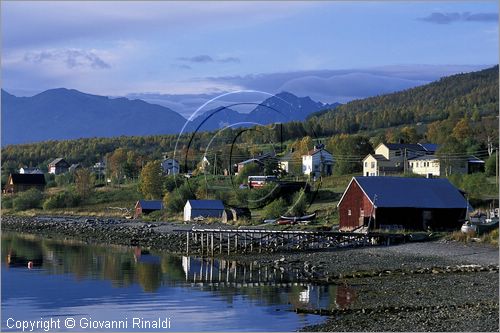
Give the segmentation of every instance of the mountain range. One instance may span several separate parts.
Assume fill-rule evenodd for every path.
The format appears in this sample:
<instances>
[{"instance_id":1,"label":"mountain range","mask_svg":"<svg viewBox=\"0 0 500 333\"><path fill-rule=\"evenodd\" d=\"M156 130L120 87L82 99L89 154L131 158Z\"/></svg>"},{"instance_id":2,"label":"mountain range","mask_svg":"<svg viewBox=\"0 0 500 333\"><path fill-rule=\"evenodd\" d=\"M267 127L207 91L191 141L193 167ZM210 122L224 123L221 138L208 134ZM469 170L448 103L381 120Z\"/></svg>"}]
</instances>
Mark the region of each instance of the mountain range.
<instances>
[{"instance_id":1,"label":"mountain range","mask_svg":"<svg viewBox=\"0 0 500 333\"><path fill-rule=\"evenodd\" d=\"M340 104L328 104L313 101L310 97L298 97L290 93L282 92L259 103L251 103L254 108L248 113L240 113L228 107L219 107L188 120L172 109L136 99L116 98L88 94L72 89L59 88L45 91L31 97L17 97L3 90L1 92L2 136L2 146L8 145L51 140L73 139L91 137L135 136L179 133L183 127L185 131L203 130L210 131L230 125L239 127L278 122L303 121L311 114L324 109L332 109Z\"/></svg>"}]
</instances>

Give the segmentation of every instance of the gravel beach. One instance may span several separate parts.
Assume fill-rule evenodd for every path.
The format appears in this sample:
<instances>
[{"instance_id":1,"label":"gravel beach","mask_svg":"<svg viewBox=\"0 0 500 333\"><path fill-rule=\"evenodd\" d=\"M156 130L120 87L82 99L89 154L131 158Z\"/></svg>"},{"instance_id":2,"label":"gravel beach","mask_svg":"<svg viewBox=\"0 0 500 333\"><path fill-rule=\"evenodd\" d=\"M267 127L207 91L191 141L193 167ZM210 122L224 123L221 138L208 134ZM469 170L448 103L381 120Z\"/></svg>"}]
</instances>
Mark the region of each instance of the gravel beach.
<instances>
[{"instance_id":1,"label":"gravel beach","mask_svg":"<svg viewBox=\"0 0 500 333\"><path fill-rule=\"evenodd\" d=\"M299 281L323 284L335 284L346 289L346 299L338 301L335 309L321 309L321 314L329 316L323 324L303 328L304 331L499 331L499 302L498 247L477 243L460 243L451 241L439 240L435 241L408 243L391 246L372 246L312 252L241 254L228 256L235 260L271 266L284 271L295 272ZM193 228L193 224L147 223L127 220L93 219L61 217L24 217L2 216L2 231L14 231L36 234L48 237L67 237L81 240L85 242L149 247L153 249L175 252L184 252L184 236L172 232L177 229L187 230ZM310 311L307 309L296 309L297 313ZM227 224L215 226L228 228Z\"/></svg>"}]
</instances>

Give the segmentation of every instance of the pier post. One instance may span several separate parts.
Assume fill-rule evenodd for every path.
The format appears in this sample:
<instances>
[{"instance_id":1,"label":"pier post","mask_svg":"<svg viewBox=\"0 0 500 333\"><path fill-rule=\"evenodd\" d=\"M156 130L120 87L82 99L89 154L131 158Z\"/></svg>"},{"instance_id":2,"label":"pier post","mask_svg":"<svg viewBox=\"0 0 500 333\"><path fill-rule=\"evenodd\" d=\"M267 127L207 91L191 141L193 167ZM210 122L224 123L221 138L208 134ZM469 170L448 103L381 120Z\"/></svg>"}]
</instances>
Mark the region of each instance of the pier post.
<instances>
[{"instance_id":1,"label":"pier post","mask_svg":"<svg viewBox=\"0 0 500 333\"><path fill-rule=\"evenodd\" d=\"M214 252L214 234L212 231L211 236L211 254L213 258Z\"/></svg>"},{"instance_id":2,"label":"pier post","mask_svg":"<svg viewBox=\"0 0 500 333\"><path fill-rule=\"evenodd\" d=\"M228 250L228 256L230 253L230 233L228 233L228 244L227 242L228 247L227 252Z\"/></svg>"},{"instance_id":3,"label":"pier post","mask_svg":"<svg viewBox=\"0 0 500 333\"><path fill-rule=\"evenodd\" d=\"M203 247L204 245L203 240L204 236L203 235L205 234L201 233L200 236L201 253L202 256L203 254L203 249L204 251Z\"/></svg>"},{"instance_id":4,"label":"pier post","mask_svg":"<svg viewBox=\"0 0 500 333\"><path fill-rule=\"evenodd\" d=\"M222 232L219 232L219 254L222 254L222 240L223 236Z\"/></svg>"}]
</instances>

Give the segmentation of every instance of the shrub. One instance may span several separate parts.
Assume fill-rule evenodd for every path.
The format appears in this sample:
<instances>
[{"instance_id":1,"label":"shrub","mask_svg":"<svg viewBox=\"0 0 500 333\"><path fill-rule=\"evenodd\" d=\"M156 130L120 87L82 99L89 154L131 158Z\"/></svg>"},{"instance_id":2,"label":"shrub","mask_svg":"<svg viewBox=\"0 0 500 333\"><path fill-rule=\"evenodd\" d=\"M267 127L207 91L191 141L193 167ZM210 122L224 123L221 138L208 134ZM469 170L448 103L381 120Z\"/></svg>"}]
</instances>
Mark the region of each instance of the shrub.
<instances>
[{"instance_id":1,"label":"shrub","mask_svg":"<svg viewBox=\"0 0 500 333\"><path fill-rule=\"evenodd\" d=\"M13 199L15 199L11 196L3 196L1 201L2 207L3 208L8 209L13 208Z\"/></svg>"},{"instance_id":2,"label":"shrub","mask_svg":"<svg viewBox=\"0 0 500 333\"><path fill-rule=\"evenodd\" d=\"M305 189L301 189L301 190L295 193L292 200L291 205L291 213L295 216L301 216L305 214L307 209L308 204L307 195L304 190Z\"/></svg>"},{"instance_id":3,"label":"shrub","mask_svg":"<svg viewBox=\"0 0 500 333\"><path fill-rule=\"evenodd\" d=\"M13 208L18 211L34 208L39 208L44 195L39 190L35 189L31 189L17 195L13 201Z\"/></svg>"},{"instance_id":4,"label":"shrub","mask_svg":"<svg viewBox=\"0 0 500 333\"><path fill-rule=\"evenodd\" d=\"M60 208L74 207L78 205L81 201L79 196L70 192L61 192L50 197L45 200L43 204L43 209L46 210Z\"/></svg>"},{"instance_id":5,"label":"shrub","mask_svg":"<svg viewBox=\"0 0 500 333\"><path fill-rule=\"evenodd\" d=\"M280 198L279 198L266 206L263 211L263 217L269 219L279 218L287 209L287 205L284 199Z\"/></svg>"},{"instance_id":6,"label":"shrub","mask_svg":"<svg viewBox=\"0 0 500 333\"><path fill-rule=\"evenodd\" d=\"M55 181L58 187L63 187L73 183L73 176L71 173L67 172L59 175L57 175L55 177Z\"/></svg>"},{"instance_id":7,"label":"shrub","mask_svg":"<svg viewBox=\"0 0 500 333\"><path fill-rule=\"evenodd\" d=\"M488 243L494 246L498 247L499 241L499 229L497 228L488 233L483 235L481 239L483 242Z\"/></svg>"}]
</instances>

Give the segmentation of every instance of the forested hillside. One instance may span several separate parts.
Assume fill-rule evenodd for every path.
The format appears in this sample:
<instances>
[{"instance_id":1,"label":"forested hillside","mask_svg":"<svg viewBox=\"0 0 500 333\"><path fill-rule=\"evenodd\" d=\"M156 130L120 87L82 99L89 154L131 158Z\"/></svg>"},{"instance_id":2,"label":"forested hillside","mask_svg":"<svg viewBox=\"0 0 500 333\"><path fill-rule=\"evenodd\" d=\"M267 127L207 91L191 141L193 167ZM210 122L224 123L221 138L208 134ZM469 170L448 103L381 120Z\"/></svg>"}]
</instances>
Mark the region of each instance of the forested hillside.
<instances>
[{"instance_id":1,"label":"forested hillside","mask_svg":"<svg viewBox=\"0 0 500 333\"><path fill-rule=\"evenodd\" d=\"M422 86L395 93L358 100L342 105L330 111L322 111L311 116L308 120L325 135L340 133L353 133L359 130L370 130L384 128L406 124L414 124L420 122L426 123L451 117L462 117L465 113L476 120L483 116L498 114L498 95L499 87L498 83L499 67L495 66L482 71L455 75L443 78L438 81Z\"/></svg>"}]
</instances>

